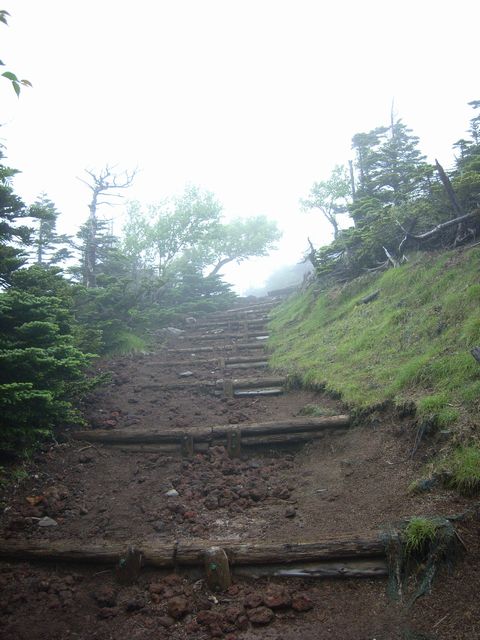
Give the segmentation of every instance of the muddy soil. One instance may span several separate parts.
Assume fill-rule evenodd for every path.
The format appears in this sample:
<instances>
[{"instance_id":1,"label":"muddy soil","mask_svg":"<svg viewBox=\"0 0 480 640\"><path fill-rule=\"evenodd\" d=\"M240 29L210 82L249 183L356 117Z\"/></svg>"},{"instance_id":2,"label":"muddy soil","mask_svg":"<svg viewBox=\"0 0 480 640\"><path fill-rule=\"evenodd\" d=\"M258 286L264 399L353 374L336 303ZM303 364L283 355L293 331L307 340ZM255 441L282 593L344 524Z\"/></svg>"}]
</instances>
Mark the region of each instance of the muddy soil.
<instances>
[{"instance_id":1,"label":"muddy soil","mask_svg":"<svg viewBox=\"0 0 480 640\"><path fill-rule=\"evenodd\" d=\"M302 447L245 451L240 459L230 459L224 447L216 446L189 459L157 452L141 452L75 441L68 430L59 434L59 442L36 455L29 467L29 477L8 489L0 522L4 539L47 544L51 539L90 543L105 540L134 544L191 540L292 542L311 541L337 534L359 535L379 529L413 515L449 515L467 510L470 501L439 489L420 494L408 492L409 484L418 476L437 442L424 442L412 460L415 432L410 421L377 414L361 425L343 431L326 433L323 438ZM463 525L469 559L460 559L455 571L436 584L432 595L420 600L411 612L387 597L385 580L304 581L248 580L237 578L228 593L217 596L208 592L202 578L144 572L135 587L119 587L112 569L1 563L0 568L2 638L213 638L346 638L408 638L407 629L421 629L432 638L479 638L474 594L478 592L478 572L467 571L474 561L478 563L478 522ZM195 328L178 338L171 338L150 354L115 359L98 364L98 371L111 371L111 382L90 396L85 410L90 429L165 429L265 421L298 416L306 405L316 405L326 412L344 413L342 405L319 393L292 390L280 396L230 399L214 395L213 389L191 388L192 381L214 381L226 375L217 362L197 363L198 359L225 357L224 344L233 345L231 338L202 342ZM228 371L237 378L268 376L268 371L252 368ZM164 389L167 384L188 382L185 389ZM261 355L257 349L238 352L242 356ZM212 352L201 352L198 345L214 347ZM184 354L167 351L174 348L189 349ZM46 516L56 523L41 527Z\"/></svg>"}]
</instances>

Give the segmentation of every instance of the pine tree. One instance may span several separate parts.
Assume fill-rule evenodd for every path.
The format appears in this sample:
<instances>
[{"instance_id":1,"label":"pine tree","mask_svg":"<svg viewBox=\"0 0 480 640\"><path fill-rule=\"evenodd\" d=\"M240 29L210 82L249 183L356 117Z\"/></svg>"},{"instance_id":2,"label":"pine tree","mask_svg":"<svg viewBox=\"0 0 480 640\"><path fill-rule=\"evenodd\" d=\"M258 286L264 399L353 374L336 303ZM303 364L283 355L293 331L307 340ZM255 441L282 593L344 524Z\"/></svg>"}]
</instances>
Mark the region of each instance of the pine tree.
<instances>
[{"instance_id":1,"label":"pine tree","mask_svg":"<svg viewBox=\"0 0 480 640\"><path fill-rule=\"evenodd\" d=\"M27 258L24 248L29 241L31 229L25 225L19 225L18 221L28 216L27 208L20 197L15 194L10 183L11 179L17 172L1 163L3 152L0 146L0 289L10 285L12 273L24 264Z\"/></svg>"},{"instance_id":2,"label":"pine tree","mask_svg":"<svg viewBox=\"0 0 480 640\"><path fill-rule=\"evenodd\" d=\"M38 225L33 234L33 244L35 252L35 257L37 264L55 265L62 262L71 256L71 252L67 245L69 244L69 238L66 234L59 235L56 231L56 225L59 214L53 202L43 192L30 208L30 216L38 221Z\"/></svg>"}]
</instances>

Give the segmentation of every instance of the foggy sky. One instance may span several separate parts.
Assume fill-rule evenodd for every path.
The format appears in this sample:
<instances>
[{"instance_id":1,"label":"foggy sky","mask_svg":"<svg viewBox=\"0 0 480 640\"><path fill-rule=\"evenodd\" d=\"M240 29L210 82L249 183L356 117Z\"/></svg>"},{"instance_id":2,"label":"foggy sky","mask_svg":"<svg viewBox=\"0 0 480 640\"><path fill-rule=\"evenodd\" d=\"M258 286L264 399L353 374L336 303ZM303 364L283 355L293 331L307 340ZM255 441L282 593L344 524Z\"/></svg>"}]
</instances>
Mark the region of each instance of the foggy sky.
<instances>
[{"instance_id":1,"label":"foggy sky","mask_svg":"<svg viewBox=\"0 0 480 640\"><path fill-rule=\"evenodd\" d=\"M22 171L14 185L29 204L44 190L62 212L62 229L71 232L87 217L89 192L76 178L86 168L99 168L108 163L141 170L128 197L145 202L156 201L181 190L188 181L213 191L224 206L226 217L264 214L277 221L285 233L278 254L224 270L239 289L261 283L276 264L299 261L308 234L317 246L330 240L329 227L313 214L300 213L299 199L306 196L313 181L327 178L332 166L352 158L350 143L352 135L388 123L393 98L397 115L419 135L423 152L448 166L453 160L451 145L464 134L472 113L466 102L479 98L477 36L480 3L468 0L415 2L271 0L138 0L134 3L121 0L44 0L5 0L1 5L11 13L10 26L0 26L1 56L7 67L34 84L17 99L6 81L0 83L2 136L10 165ZM104 214L120 216L122 208Z\"/></svg>"}]
</instances>

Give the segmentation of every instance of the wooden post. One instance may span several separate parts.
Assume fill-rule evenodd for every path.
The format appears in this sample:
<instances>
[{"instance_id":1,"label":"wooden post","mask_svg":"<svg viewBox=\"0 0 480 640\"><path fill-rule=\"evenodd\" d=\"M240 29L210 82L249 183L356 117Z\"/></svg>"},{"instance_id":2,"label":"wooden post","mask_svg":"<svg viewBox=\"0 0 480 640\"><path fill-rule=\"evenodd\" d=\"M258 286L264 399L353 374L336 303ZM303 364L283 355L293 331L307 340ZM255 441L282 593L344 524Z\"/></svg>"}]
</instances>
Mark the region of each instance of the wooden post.
<instances>
[{"instance_id":1,"label":"wooden post","mask_svg":"<svg viewBox=\"0 0 480 640\"><path fill-rule=\"evenodd\" d=\"M241 431L239 427L227 433L227 450L230 458L239 458L241 454Z\"/></svg>"},{"instance_id":2,"label":"wooden post","mask_svg":"<svg viewBox=\"0 0 480 640\"><path fill-rule=\"evenodd\" d=\"M231 398L235 397L234 396L234 388L232 379L224 379L223 382L223 391L226 397Z\"/></svg>"},{"instance_id":3,"label":"wooden post","mask_svg":"<svg viewBox=\"0 0 480 640\"><path fill-rule=\"evenodd\" d=\"M231 585L231 579L230 568L228 558L224 550L219 547L211 547L205 550L204 560L207 584L212 591L225 591Z\"/></svg>"},{"instance_id":4,"label":"wooden post","mask_svg":"<svg viewBox=\"0 0 480 640\"><path fill-rule=\"evenodd\" d=\"M119 583L125 585L130 585L136 582L139 576L141 570L143 557L141 551L132 546L127 549L125 556L120 558L116 570L116 578Z\"/></svg>"},{"instance_id":5,"label":"wooden post","mask_svg":"<svg viewBox=\"0 0 480 640\"><path fill-rule=\"evenodd\" d=\"M193 458L194 454L194 443L192 434L184 433L181 438L181 453L183 457L189 458Z\"/></svg>"}]
</instances>

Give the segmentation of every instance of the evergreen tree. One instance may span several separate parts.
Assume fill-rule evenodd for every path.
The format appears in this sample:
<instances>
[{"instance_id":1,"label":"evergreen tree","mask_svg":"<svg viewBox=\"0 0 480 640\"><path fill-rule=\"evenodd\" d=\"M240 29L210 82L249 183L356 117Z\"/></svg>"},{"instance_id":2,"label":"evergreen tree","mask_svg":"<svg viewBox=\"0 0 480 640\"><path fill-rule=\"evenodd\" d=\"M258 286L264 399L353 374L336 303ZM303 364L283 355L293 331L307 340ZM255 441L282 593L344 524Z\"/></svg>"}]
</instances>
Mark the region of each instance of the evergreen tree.
<instances>
[{"instance_id":1,"label":"evergreen tree","mask_svg":"<svg viewBox=\"0 0 480 640\"><path fill-rule=\"evenodd\" d=\"M25 225L17 224L21 220L27 217L28 213L27 209L20 197L15 194L11 185L11 178L18 172L4 165L1 161L4 156L0 147L0 289L10 285L12 273L26 262L25 246L29 242L31 229Z\"/></svg>"},{"instance_id":2,"label":"evergreen tree","mask_svg":"<svg viewBox=\"0 0 480 640\"><path fill-rule=\"evenodd\" d=\"M66 245L70 244L68 235L59 235L56 231L56 225L59 214L53 202L43 193L30 208L29 215L38 221L37 227L33 233L32 243L35 251L35 259L38 264L54 265L63 262L71 256L71 251Z\"/></svg>"},{"instance_id":3,"label":"evergreen tree","mask_svg":"<svg viewBox=\"0 0 480 640\"><path fill-rule=\"evenodd\" d=\"M452 178L452 184L462 207L467 212L480 207L480 100L476 100L468 103L477 113L471 120L469 129L470 139L466 140L459 140L454 146L460 153L456 163L456 170Z\"/></svg>"},{"instance_id":4,"label":"evergreen tree","mask_svg":"<svg viewBox=\"0 0 480 640\"><path fill-rule=\"evenodd\" d=\"M392 118L390 127L379 127L367 133L356 134L351 141L356 154L356 165L358 180L356 192L350 211L355 224L361 224L380 214L385 207L402 205L422 195L424 189L428 184L428 177L432 175L432 168L425 162L425 158L418 149L419 140L401 120Z\"/></svg>"}]
</instances>

